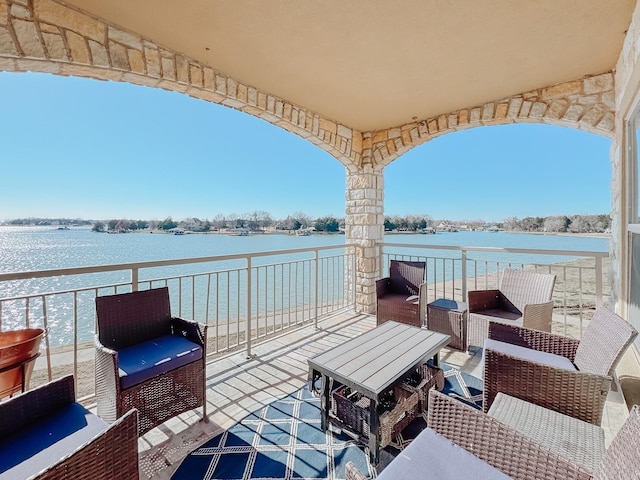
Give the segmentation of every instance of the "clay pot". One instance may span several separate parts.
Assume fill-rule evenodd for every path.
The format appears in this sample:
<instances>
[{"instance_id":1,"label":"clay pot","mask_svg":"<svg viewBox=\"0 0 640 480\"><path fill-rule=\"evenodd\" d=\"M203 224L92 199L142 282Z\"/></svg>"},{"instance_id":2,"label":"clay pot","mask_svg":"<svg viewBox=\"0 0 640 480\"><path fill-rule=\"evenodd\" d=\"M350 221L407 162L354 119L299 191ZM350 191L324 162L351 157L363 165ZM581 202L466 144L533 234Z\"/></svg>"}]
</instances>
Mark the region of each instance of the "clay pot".
<instances>
[{"instance_id":1,"label":"clay pot","mask_svg":"<svg viewBox=\"0 0 640 480\"><path fill-rule=\"evenodd\" d=\"M36 358L39 353L40 345L44 330L37 328L0 332L0 398L28 389L29 382Z\"/></svg>"}]
</instances>

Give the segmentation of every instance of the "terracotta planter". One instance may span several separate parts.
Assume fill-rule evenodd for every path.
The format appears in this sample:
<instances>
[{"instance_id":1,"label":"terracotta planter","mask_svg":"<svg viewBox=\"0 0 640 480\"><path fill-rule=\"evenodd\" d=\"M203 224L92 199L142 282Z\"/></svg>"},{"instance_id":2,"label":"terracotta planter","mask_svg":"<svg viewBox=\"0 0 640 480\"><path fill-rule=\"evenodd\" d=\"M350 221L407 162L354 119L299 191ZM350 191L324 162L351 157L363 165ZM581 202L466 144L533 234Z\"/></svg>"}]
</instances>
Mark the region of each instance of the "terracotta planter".
<instances>
[{"instance_id":1,"label":"terracotta planter","mask_svg":"<svg viewBox=\"0 0 640 480\"><path fill-rule=\"evenodd\" d=\"M39 329L25 329L10 331L0 332L0 398L28 389L29 382L36 358L39 354L40 345L44 330Z\"/></svg>"}]
</instances>

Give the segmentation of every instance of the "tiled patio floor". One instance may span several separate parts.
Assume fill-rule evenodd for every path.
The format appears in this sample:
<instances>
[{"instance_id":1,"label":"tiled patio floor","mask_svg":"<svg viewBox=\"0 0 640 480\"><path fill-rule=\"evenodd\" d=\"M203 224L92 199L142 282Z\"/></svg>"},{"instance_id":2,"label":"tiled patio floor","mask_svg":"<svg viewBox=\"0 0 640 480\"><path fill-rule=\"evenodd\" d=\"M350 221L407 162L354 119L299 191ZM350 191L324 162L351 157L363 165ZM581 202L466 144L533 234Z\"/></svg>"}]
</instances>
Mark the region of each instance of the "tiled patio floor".
<instances>
[{"instance_id":1,"label":"tiled patio floor","mask_svg":"<svg viewBox=\"0 0 640 480\"><path fill-rule=\"evenodd\" d=\"M310 325L255 346L251 349L254 356L248 359L245 351L227 355L213 360L209 363L207 371L207 396L209 423L201 422L201 409L175 418L148 433L139 440L142 479L168 479L188 452L237 422L260 407L301 388L307 381L307 358L343 342L348 339L375 327L375 316L346 312L321 320L318 331ZM616 392L610 392L602 425L607 430L607 442L614 435L626 417L627 410L621 395ZM481 378L480 365L481 355L479 350L474 350L474 356L446 349L441 353L441 360Z\"/></svg>"}]
</instances>

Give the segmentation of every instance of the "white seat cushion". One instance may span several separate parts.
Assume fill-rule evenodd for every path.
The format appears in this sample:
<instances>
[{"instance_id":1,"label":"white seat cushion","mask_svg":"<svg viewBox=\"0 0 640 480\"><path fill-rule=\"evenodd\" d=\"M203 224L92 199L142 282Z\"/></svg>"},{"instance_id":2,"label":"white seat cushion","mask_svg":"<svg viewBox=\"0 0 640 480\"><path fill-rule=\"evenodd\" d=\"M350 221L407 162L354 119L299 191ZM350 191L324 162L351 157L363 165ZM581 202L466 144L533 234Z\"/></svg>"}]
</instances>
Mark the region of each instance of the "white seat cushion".
<instances>
[{"instance_id":1,"label":"white seat cushion","mask_svg":"<svg viewBox=\"0 0 640 480\"><path fill-rule=\"evenodd\" d=\"M483 363L484 361L484 352L488 349L514 357L544 365L567 370L576 370L575 366L570 360L565 357L512 344L491 339L484 340Z\"/></svg>"},{"instance_id":2,"label":"white seat cushion","mask_svg":"<svg viewBox=\"0 0 640 480\"><path fill-rule=\"evenodd\" d=\"M431 428L426 428L377 476L377 480L419 480L423 479L446 480L458 480L468 478L474 478L486 480L507 480L511 478L505 474L439 434Z\"/></svg>"}]
</instances>

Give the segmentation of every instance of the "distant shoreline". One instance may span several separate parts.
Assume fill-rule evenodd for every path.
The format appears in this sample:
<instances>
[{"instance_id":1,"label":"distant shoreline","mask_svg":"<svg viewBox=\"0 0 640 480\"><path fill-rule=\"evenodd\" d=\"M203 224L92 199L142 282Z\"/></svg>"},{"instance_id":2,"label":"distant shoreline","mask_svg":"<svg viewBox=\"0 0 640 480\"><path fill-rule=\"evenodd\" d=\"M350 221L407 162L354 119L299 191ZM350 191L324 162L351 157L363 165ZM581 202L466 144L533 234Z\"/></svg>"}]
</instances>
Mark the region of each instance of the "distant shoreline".
<instances>
[{"instance_id":1,"label":"distant shoreline","mask_svg":"<svg viewBox=\"0 0 640 480\"><path fill-rule=\"evenodd\" d=\"M547 232L515 231L499 230L499 233L551 236L587 237L598 238L611 238L611 233L598 233L594 232L586 233L564 232ZM296 235L296 230L258 231L253 231L249 230L249 235ZM130 230L121 233L154 234L174 234L174 231L157 229L144 229L142 230ZM9 228L47 228L58 231L58 227L54 225L16 225L0 224L0 228L4 227ZM184 230L184 234L209 234L232 235L234 230L228 230L194 231ZM426 235L419 232L405 231L385 231L383 235ZM336 232L312 231L310 235L344 235L344 231ZM461 230L458 232L436 232L436 234L449 233L480 232L477 230ZM86 229L91 227L88 225L79 225L77 226L71 226L70 230L77 228ZM96 233L118 233L116 232L110 232L106 231ZM487 233L497 233L495 232L484 232Z\"/></svg>"},{"instance_id":2,"label":"distant shoreline","mask_svg":"<svg viewBox=\"0 0 640 480\"><path fill-rule=\"evenodd\" d=\"M594 232L588 233L561 232L533 232L511 231L505 231L505 233L524 234L538 235L559 236L585 237L602 238L611 238L611 233L598 233Z\"/></svg>"}]
</instances>

